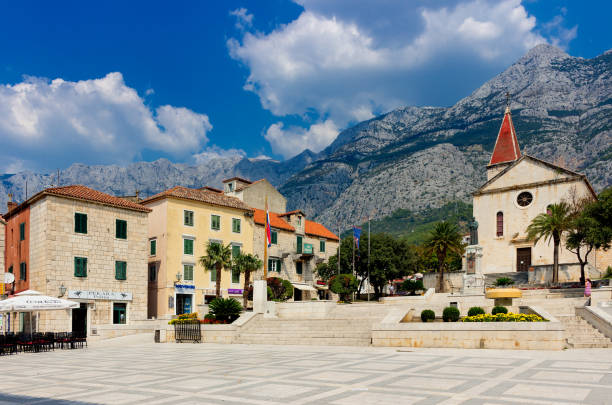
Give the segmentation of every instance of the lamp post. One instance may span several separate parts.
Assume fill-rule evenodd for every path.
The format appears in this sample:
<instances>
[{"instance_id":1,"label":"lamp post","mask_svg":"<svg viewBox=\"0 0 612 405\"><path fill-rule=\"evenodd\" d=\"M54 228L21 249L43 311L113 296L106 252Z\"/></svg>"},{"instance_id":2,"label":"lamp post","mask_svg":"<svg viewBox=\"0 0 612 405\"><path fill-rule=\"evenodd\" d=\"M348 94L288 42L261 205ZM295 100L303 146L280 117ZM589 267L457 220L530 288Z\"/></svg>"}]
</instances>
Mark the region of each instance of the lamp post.
<instances>
[{"instance_id":1,"label":"lamp post","mask_svg":"<svg viewBox=\"0 0 612 405\"><path fill-rule=\"evenodd\" d=\"M59 297L63 297L66 292L67 289L66 288L63 284L64 283L62 283L59 288Z\"/></svg>"}]
</instances>

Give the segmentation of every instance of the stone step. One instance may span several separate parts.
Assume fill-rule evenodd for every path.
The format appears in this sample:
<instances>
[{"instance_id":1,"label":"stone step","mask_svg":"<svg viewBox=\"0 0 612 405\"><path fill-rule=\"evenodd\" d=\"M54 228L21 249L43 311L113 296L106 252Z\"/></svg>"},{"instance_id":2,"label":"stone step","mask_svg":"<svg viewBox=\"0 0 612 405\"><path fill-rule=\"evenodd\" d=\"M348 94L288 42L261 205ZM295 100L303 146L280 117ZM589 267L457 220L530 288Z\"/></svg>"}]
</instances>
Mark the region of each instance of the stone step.
<instances>
[{"instance_id":1,"label":"stone step","mask_svg":"<svg viewBox=\"0 0 612 405\"><path fill-rule=\"evenodd\" d=\"M572 348L577 348L575 349L584 348L612 348L612 344L589 343L575 343L577 344L572 344Z\"/></svg>"},{"instance_id":2,"label":"stone step","mask_svg":"<svg viewBox=\"0 0 612 405\"><path fill-rule=\"evenodd\" d=\"M248 344L266 344L295 345L315 345L338 346L369 346L371 342L371 339L347 338L307 338L297 339L267 340L256 338L243 338L241 337L237 339L237 343Z\"/></svg>"},{"instance_id":3,"label":"stone step","mask_svg":"<svg viewBox=\"0 0 612 405\"><path fill-rule=\"evenodd\" d=\"M371 337L371 333L350 333L336 332L330 331L332 332L306 333L276 333L254 332L241 332L240 335L242 337L259 337L273 340L277 338L281 339L286 338L324 338L328 337L341 338L367 338Z\"/></svg>"}]
</instances>

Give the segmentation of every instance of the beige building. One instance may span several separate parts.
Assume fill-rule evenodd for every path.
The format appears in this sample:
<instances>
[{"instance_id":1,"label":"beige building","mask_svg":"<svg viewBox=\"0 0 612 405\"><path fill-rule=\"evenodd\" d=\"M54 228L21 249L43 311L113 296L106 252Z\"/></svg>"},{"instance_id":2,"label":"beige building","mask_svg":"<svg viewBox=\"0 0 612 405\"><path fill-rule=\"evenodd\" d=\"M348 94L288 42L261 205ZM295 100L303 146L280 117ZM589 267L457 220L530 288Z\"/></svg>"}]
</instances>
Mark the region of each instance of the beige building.
<instances>
[{"instance_id":1,"label":"beige building","mask_svg":"<svg viewBox=\"0 0 612 405\"><path fill-rule=\"evenodd\" d=\"M158 318L169 318L177 314L197 312L206 303L215 297L216 273L206 269L199 263L199 259L206 254L206 248L208 241L231 245L232 254L253 252L253 210L237 198L225 195L222 191L207 187L199 189L192 189L184 187L175 187L144 200L142 204L152 210L149 216L149 275L148 289L149 293L148 316ZM229 269L224 269L221 278L221 296L241 298L243 290L244 276Z\"/></svg>"},{"instance_id":2,"label":"beige building","mask_svg":"<svg viewBox=\"0 0 612 405\"><path fill-rule=\"evenodd\" d=\"M12 263L7 263L8 271L14 272L19 288L12 293L31 288L45 295L60 297L80 302L80 308L72 310L41 312L37 327L41 331L70 331L90 335L98 335L99 328L127 328L133 322L146 319L147 292L146 288L147 266L147 217L149 210L141 205L79 185L45 189L18 206L14 206L4 216L11 227L20 231L10 235L11 243L6 248ZM13 320L21 319L20 314L14 314Z\"/></svg>"},{"instance_id":3,"label":"beige building","mask_svg":"<svg viewBox=\"0 0 612 405\"><path fill-rule=\"evenodd\" d=\"M481 270L485 273L495 273L525 271L543 266L550 266L553 262L553 243L541 240L536 244L526 239L526 230L532 219L541 213L545 213L548 206L573 197L597 196L585 176L530 156L521 154L511 116L510 110L506 109L503 121L487 171L487 182L474 193L473 202L474 215L478 224L478 243L482 248ZM561 244L559 262L569 273L576 274L570 267L576 267L577 258ZM589 260L593 264L595 254Z\"/></svg>"},{"instance_id":4,"label":"beige building","mask_svg":"<svg viewBox=\"0 0 612 405\"><path fill-rule=\"evenodd\" d=\"M317 284L315 269L318 263L324 262L337 253L339 239L336 235L321 224L306 219L306 215L300 210L286 212L286 199L265 178L251 183L248 179L232 178L224 181L224 189L226 194L235 196L255 209L254 216L255 227L254 240L254 251L260 258L264 259L266 214L265 207L267 201L271 227L271 236L272 242L267 254L268 277L276 276L289 280L294 286L294 300L306 300L326 295L326 286ZM263 275L263 268L255 275L255 279L261 279Z\"/></svg>"},{"instance_id":5,"label":"beige building","mask_svg":"<svg viewBox=\"0 0 612 405\"><path fill-rule=\"evenodd\" d=\"M6 256L5 247L5 233L6 223L0 216L0 268L2 272L4 272L5 266L5 254ZM2 294L6 293L5 292L3 281L4 280L0 279L0 285L1 283L0 292Z\"/></svg>"}]
</instances>

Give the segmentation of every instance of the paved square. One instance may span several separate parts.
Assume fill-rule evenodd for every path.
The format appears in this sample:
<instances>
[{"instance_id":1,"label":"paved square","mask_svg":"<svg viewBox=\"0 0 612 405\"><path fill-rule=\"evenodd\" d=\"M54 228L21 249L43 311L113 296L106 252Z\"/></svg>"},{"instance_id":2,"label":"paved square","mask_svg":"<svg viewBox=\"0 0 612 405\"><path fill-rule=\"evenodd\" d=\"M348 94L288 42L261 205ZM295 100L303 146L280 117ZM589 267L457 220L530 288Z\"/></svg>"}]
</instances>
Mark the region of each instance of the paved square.
<instances>
[{"instance_id":1,"label":"paved square","mask_svg":"<svg viewBox=\"0 0 612 405\"><path fill-rule=\"evenodd\" d=\"M444 405L575 404L612 405L612 349L586 349L555 352L541 351L462 350L454 349L407 349L360 347L190 344L153 344L151 336L134 336L93 344L87 349L22 354L0 357L0 404L74 405L91 404L142 404L151 405L174 404L292 404L317 405L324 404L347 405L389 404Z\"/></svg>"}]
</instances>

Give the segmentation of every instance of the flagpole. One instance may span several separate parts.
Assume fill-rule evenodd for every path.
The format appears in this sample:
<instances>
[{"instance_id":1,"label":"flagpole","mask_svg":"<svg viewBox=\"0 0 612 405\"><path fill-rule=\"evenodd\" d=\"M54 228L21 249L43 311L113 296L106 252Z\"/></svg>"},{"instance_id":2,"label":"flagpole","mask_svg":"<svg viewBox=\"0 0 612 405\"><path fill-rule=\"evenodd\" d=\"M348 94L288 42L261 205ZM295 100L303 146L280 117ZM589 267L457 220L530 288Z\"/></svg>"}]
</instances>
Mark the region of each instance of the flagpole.
<instances>
[{"instance_id":1,"label":"flagpole","mask_svg":"<svg viewBox=\"0 0 612 405\"><path fill-rule=\"evenodd\" d=\"M265 199L265 208L266 214L264 228L264 270L263 279L267 281L268 273L268 266L267 253L268 255L267 248L268 242L267 238L268 214L268 198L266 194Z\"/></svg>"}]
</instances>

